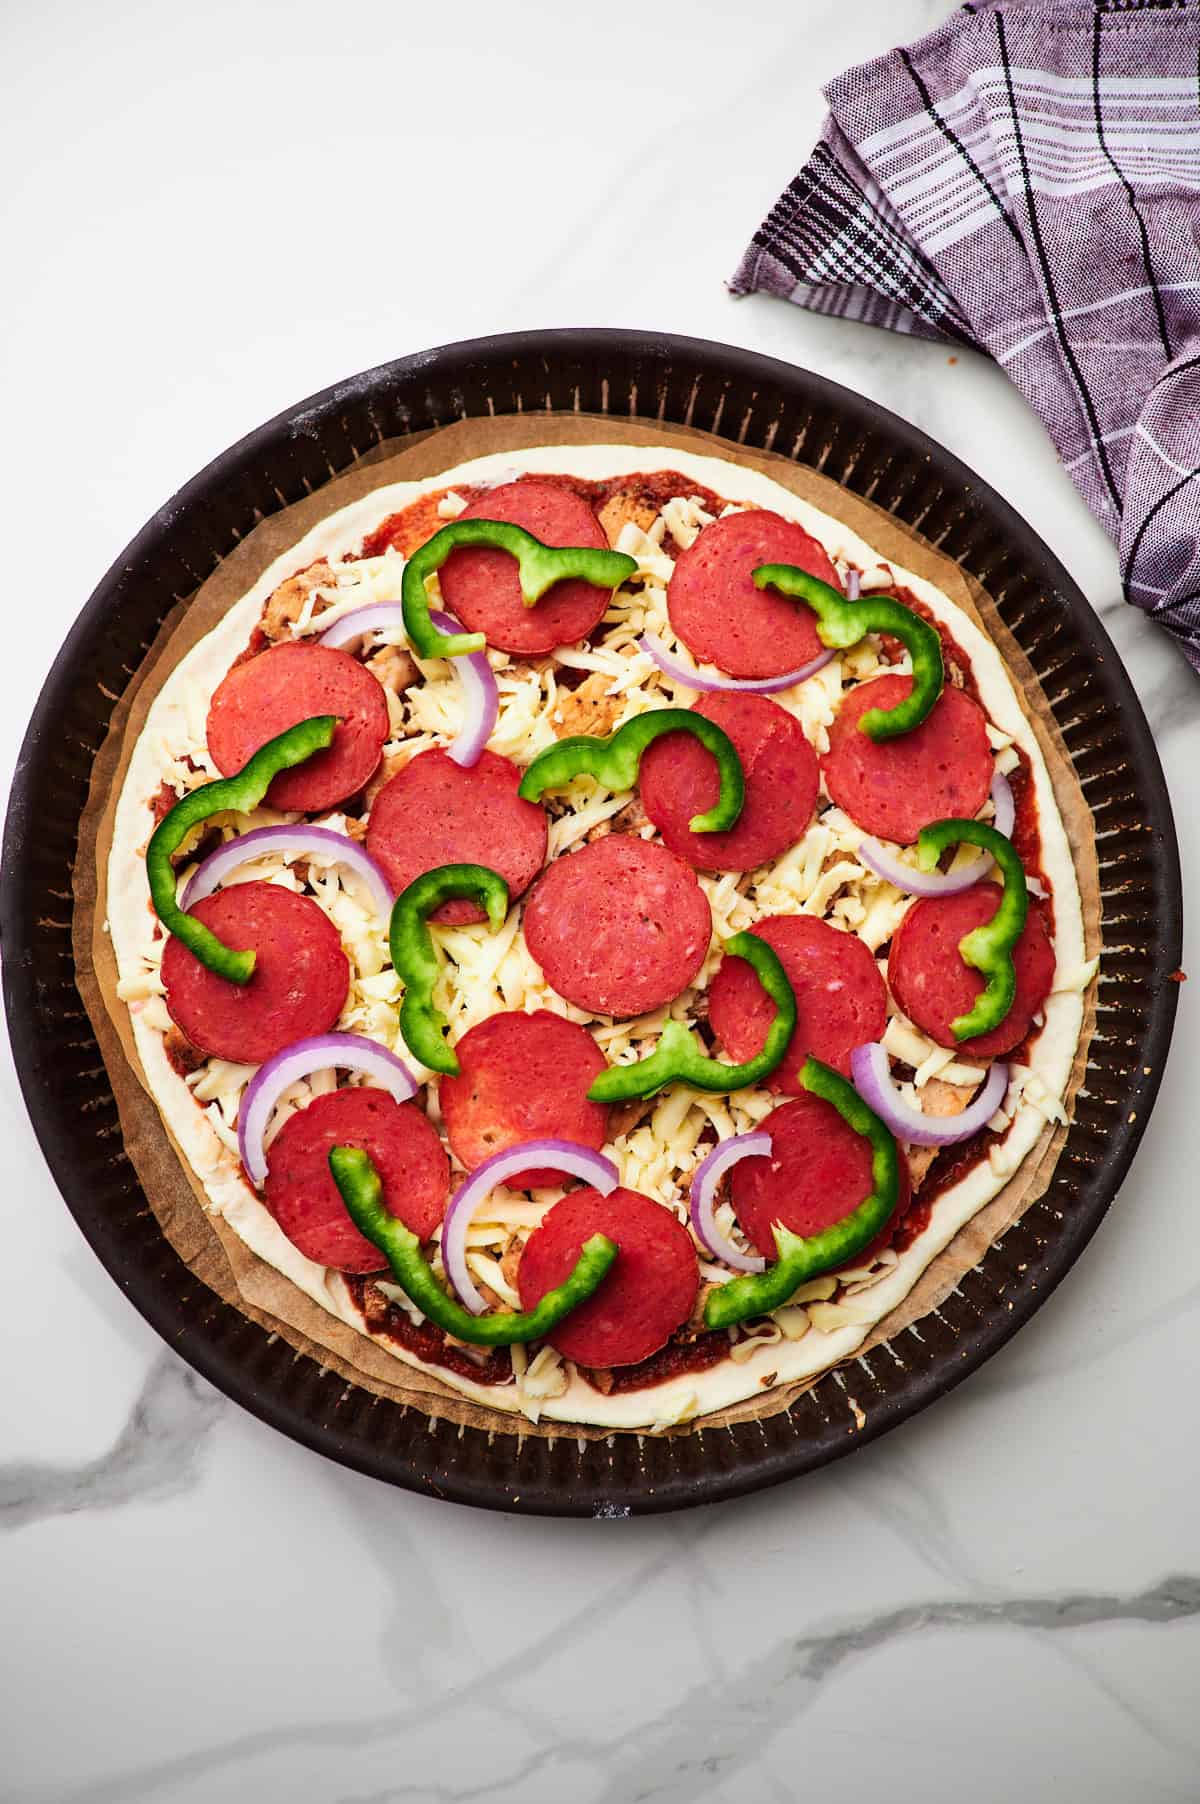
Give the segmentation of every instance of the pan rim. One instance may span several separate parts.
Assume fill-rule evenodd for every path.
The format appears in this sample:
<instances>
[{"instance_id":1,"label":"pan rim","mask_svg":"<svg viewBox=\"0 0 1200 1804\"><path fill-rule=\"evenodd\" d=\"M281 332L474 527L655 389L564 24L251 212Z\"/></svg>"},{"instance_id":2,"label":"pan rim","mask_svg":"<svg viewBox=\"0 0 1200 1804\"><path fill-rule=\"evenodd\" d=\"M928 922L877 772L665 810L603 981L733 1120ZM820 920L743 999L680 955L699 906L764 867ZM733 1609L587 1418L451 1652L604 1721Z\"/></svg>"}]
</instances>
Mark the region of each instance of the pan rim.
<instances>
[{"instance_id":1,"label":"pan rim","mask_svg":"<svg viewBox=\"0 0 1200 1804\"><path fill-rule=\"evenodd\" d=\"M75 621L46 679L21 748L6 821L0 899L4 997L20 1083L40 1146L68 1206L99 1257L150 1325L215 1386L307 1447L356 1469L415 1490L485 1507L539 1514L651 1513L741 1495L813 1469L864 1445L950 1391L1010 1339L1065 1277L1104 1218L1142 1136L1159 1086L1175 1017L1179 986L1164 980L1180 961L1182 906L1179 858L1170 803L1157 752L1135 692L1098 616L1053 553L1002 497L965 465L897 415L826 379L760 354L703 340L603 328L561 328L461 341L375 367L289 407L217 456L158 510L114 562ZM348 1432L249 1375L222 1311L259 1336L267 1332L204 1290L211 1307L186 1311L185 1291L127 1269L119 1245L85 1192L61 1103L42 1080L43 1034L34 958L29 867L36 835L35 778L55 748L56 730L86 671L80 664L89 641L120 605L125 579L158 552L177 524L304 434L318 440L324 424L346 409L408 386L448 398L451 417L464 372L483 366L549 373L566 362L600 369L623 359L756 383L763 389L791 392L925 460L1019 546L1023 558L1062 603L1075 635L1098 668L1136 750L1138 780L1156 847L1158 940L1149 1021L1136 1056L1151 1072L1138 1086L1137 1120L1124 1122L1088 1178L1088 1203L1060 1225L1045 1262L1008 1296L1005 1310L959 1336L953 1361L913 1374L903 1391L876 1401L862 1430L795 1440L793 1451L741 1459L695 1477L681 1470L674 1482L622 1490L597 1478L583 1489L520 1481L518 1451L502 1481L494 1451L471 1468L436 1473L407 1464L390 1442ZM356 460L337 466L325 454L329 480ZM433 1437L460 1433L444 1419ZM345 1381L329 1372L324 1383L340 1391Z\"/></svg>"}]
</instances>

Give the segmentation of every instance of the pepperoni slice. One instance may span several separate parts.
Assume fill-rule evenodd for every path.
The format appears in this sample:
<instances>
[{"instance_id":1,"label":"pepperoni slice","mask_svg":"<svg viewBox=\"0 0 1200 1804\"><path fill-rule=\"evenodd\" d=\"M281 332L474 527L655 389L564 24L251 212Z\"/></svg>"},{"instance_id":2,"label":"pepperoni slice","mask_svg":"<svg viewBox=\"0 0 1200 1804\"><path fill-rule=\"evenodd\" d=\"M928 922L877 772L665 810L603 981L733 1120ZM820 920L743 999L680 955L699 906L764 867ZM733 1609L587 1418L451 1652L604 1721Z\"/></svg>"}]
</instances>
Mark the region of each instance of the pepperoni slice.
<instances>
[{"instance_id":1,"label":"pepperoni slice","mask_svg":"<svg viewBox=\"0 0 1200 1804\"><path fill-rule=\"evenodd\" d=\"M272 782L266 798L270 806L289 811L318 812L332 807L360 790L377 769L390 725L384 690L375 676L345 651L296 641L275 646L233 667L215 690L208 714L207 741L212 758L224 775L236 774L262 745L297 723L316 715L333 714L340 718L331 745L301 765L280 773Z\"/></svg>"},{"instance_id":2,"label":"pepperoni slice","mask_svg":"<svg viewBox=\"0 0 1200 1804\"><path fill-rule=\"evenodd\" d=\"M804 604L753 585L751 572L761 564L784 563L799 567L841 591L839 577L821 545L800 526L769 510L753 510L720 518L704 528L690 547L678 557L668 588L668 612L673 629L695 657L739 678L776 677L806 664L822 652L814 614Z\"/></svg>"},{"instance_id":3,"label":"pepperoni slice","mask_svg":"<svg viewBox=\"0 0 1200 1804\"><path fill-rule=\"evenodd\" d=\"M377 1272L387 1263L377 1248L358 1231L345 1208L328 1166L329 1151L340 1144L367 1152L379 1173L385 1207L423 1240L428 1239L442 1218L449 1188L449 1162L434 1127L414 1103L398 1104L384 1092L368 1087L352 1087L322 1095L288 1119L270 1146L264 1194L267 1207L294 1246L319 1264L350 1273Z\"/></svg>"},{"instance_id":4,"label":"pepperoni slice","mask_svg":"<svg viewBox=\"0 0 1200 1804\"><path fill-rule=\"evenodd\" d=\"M1030 907L1024 930L1014 949L1017 994L1007 1017L989 1032L960 1041L955 1039L949 1023L970 1010L985 984L982 975L963 962L957 948L964 935L993 917L1004 892L996 883L983 882L955 895L918 901L905 916L892 941L888 965L889 984L900 1007L918 1027L939 1044L970 1056L990 1056L1010 1051L1022 1041L1049 994L1055 970L1055 956L1043 909L1034 904Z\"/></svg>"},{"instance_id":5,"label":"pepperoni slice","mask_svg":"<svg viewBox=\"0 0 1200 1804\"><path fill-rule=\"evenodd\" d=\"M561 1138L599 1150L607 1137L608 1107L589 1100L586 1091L607 1063L586 1028L543 1009L534 1013L500 1012L473 1026L455 1045L461 1074L441 1078L439 1093L443 1119L451 1147L466 1169L471 1171L495 1154L534 1138ZM560 1182L562 1174L547 1168L536 1168L505 1180L511 1188L524 1189Z\"/></svg>"},{"instance_id":6,"label":"pepperoni slice","mask_svg":"<svg viewBox=\"0 0 1200 1804\"><path fill-rule=\"evenodd\" d=\"M911 692L911 677L888 675L860 684L846 697L831 728L829 750L821 761L829 796L866 832L900 844L912 844L926 824L945 817L973 818L987 797L994 772L983 708L960 689L947 686L924 723L897 739L875 742L858 728L862 715L872 707L890 709Z\"/></svg>"},{"instance_id":7,"label":"pepperoni slice","mask_svg":"<svg viewBox=\"0 0 1200 1804\"><path fill-rule=\"evenodd\" d=\"M813 817L819 781L816 756L796 718L765 696L719 692L705 697L693 710L721 727L732 741L742 763L746 784L744 807L734 829L721 833L692 833L687 825L692 816L712 806L719 797L719 778L713 758L689 733L669 734L646 749L638 778L643 806L669 848L699 870L744 872L781 855L802 837Z\"/></svg>"},{"instance_id":8,"label":"pepperoni slice","mask_svg":"<svg viewBox=\"0 0 1200 1804\"><path fill-rule=\"evenodd\" d=\"M886 1025L886 987L867 945L854 934L840 930L813 916L773 916L754 924L753 933L770 945L780 958L797 1000L797 1023L783 1061L765 1082L776 1092L800 1094L800 1071L810 1053L849 1077L851 1052L857 1045L880 1039ZM709 988L709 1020L726 1053L738 1063L760 1052L775 1010L750 966L742 958L724 958Z\"/></svg>"},{"instance_id":9,"label":"pepperoni slice","mask_svg":"<svg viewBox=\"0 0 1200 1804\"><path fill-rule=\"evenodd\" d=\"M336 928L313 900L264 881L236 884L197 902L190 911L232 949L254 949L258 960L248 984L238 985L209 971L175 936L168 938L161 965L168 1012L187 1038L204 1053L240 1063L260 1063L296 1040L328 1031L334 1025L346 1000L351 970Z\"/></svg>"},{"instance_id":10,"label":"pepperoni slice","mask_svg":"<svg viewBox=\"0 0 1200 1804\"><path fill-rule=\"evenodd\" d=\"M591 1013L633 1018L673 999L691 982L702 964L712 934L710 905L689 866L667 849L632 836L611 834L552 864L538 882L525 909L524 930L528 948L557 994Z\"/></svg>"},{"instance_id":11,"label":"pepperoni slice","mask_svg":"<svg viewBox=\"0 0 1200 1804\"><path fill-rule=\"evenodd\" d=\"M872 1150L868 1140L854 1131L827 1100L805 1093L773 1110L759 1126L773 1137L771 1156L744 1159L730 1173L730 1197L738 1222L757 1250L771 1260L777 1255L773 1227L777 1220L794 1233L807 1238L835 1224L862 1203L872 1190ZM899 1203L889 1222L867 1249L853 1257L851 1264L860 1265L887 1243L908 1206L911 1193L906 1161L901 1154Z\"/></svg>"},{"instance_id":12,"label":"pepperoni slice","mask_svg":"<svg viewBox=\"0 0 1200 1804\"><path fill-rule=\"evenodd\" d=\"M669 1209L634 1191L618 1187L606 1198L590 1187L575 1191L553 1206L526 1244L518 1272L518 1287L523 1308L534 1308L546 1292L566 1279L590 1235L605 1233L619 1247L618 1257L596 1293L569 1315L549 1339L563 1356L589 1368L634 1365L659 1350L692 1313L699 1286L698 1259L687 1231Z\"/></svg>"},{"instance_id":13,"label":"pepperoni slice","mask_svg":"<svg viewBox=\"0 0 1200 1804\"><path fill-rule=\"evenodd\" d=\"M366 848L381 866L397 895L422 872L450 863L480 863L497 871L507 881L512 899L525 891L546 858L547 822L542 808L519 797L520 769L500 755L485 750L472 768L463 769L438 748L417 754L377 795L368 822ZM439 923L460 925L485 920L485 915L470 900L456 899L444 904L431 918Z\"/></svg>"},{"instance_id":14,"label":"pepperoni slice","mask_svg":"<svg viewBox=\"0 0 1200 1804\"><path fill-rule=\"evenodd\" d=\"M556 583L533 608L523 604L516 561L500 549L470 547L454 550L438 574L443 602L468 631L484 633L489 645L524 656L539 655L586 637L599 622L609 604L610 592L575 578ZM547 545L606 549L609 541L588 502L567 487L529 478L491 489L472 502L459 517L489 519L520 525Z\"/></svg>"}]
</instances>

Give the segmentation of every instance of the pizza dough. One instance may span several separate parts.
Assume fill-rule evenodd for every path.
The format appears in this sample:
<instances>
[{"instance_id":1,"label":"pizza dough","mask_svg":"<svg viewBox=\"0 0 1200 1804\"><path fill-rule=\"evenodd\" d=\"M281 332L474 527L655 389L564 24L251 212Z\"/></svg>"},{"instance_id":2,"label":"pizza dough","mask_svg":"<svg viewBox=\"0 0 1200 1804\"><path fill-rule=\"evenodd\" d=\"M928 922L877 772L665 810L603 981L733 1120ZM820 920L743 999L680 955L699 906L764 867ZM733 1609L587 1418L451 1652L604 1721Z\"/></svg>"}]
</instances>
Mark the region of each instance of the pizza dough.
<instances>
[{"instance_id":1,"label":"pizza dough","mask_svg":"<svg viewBox=\"0 0 1200 1804\"><path fill-rule=\"evenodd\" d=\"M910 596L952 639L983 718L987 767L1022 770L1054 916L1052 990L1006 1099L1006 1119L964 1177L938 1193L927 1223L908 1243L881 1249L870 1269L817 1281L820 1296L798 1296L777 1318L689 1365L672 1337L647 1384L612 1383L552 1347L519 1357L496 1383L497 1362L424 1363L452 1387L497 1411L614 1428L657 1427L692 1419L837 1363L909 1292L941 1248L999 1190L1038 1140L1066 1087L1089 978L1073 864L1042 756L995 646L946 595L910 572L883 565L867 542L757 472L727 460L601 444L499 453L422 482L391 485L325 520L285 554L178 665L157 696L133 754L117 811L108 881L110 927L144 1078L216 1214L294 1286L405 1363L423 1360L362 1307L361 1285L304 1256L244 1177L235 1155L237 1106L251 1069L211 1057L185 1076L171 1059L170 1028L141 857L163 785L176 793L219 772L204 733L211 699L267 620L301 644L340 612L398 596L401 561L384 526L412 509L424 526L407 550L466 505L480 518L499 491L610 492L601 538L638 557L638 572L582 643L557 641L555 655L492 652L501 692L501 714L486 755L520 767L564 730L606 732L650 706L693 704L694 693L660 675L636 643L644 630L669 640L678 604L677 570L707 535L753 538L755 512L777 515L793 551L802 533L808 569ZM874 965L899 928L912 902L869 874L855 855L864 824L828 798L794 844L750 872L695 870L660 841L636 797L589 794L586 781L549 812L546 869L498 936L464 922L438 931L448 961L452 1041L503 1011L548 1011L588 1031L608 1062L646 1052L657 1034L656 1008L703 1020L720 961L719 940L779 915L812 921L860 946ZM677 904L661 916L671 960L659 960L657 1003L629 989L571 1000L582 958L568 956L561 909L548 939L528 930L541 887L579 862L606 867L624 840L639 871L670 861ZM714 1138L761 1124L779 1099L767 1088L720 1099L669 1091L626 1122L613 1110L608 1146L627 1188L682 1227L688 1175ZM315 865L299 875L280 860L238 874L312 903L335 925L350 963L350 988L338 1025L407 1053L395 1030L397 991L378 926L350 879ZM399 644L391 657L364 646L358 666L377 670L389 721L380 774L389 783L420 758L438 758L460 721L457 683L444 665L409 673ZM841 711L866 684L904 681L886 647L865 644L774 699L826 766ZM557 1208L558 1187L525 1195L500 1190L478 1219L491 1241L478 1252L501 1297L514 1286L503 1268ZM692 655L755 660L722 639L710 575L676 629ZM950 1053L935 1072L916 1070L915 1100L936 1083L969 1099L983 1074ZM371 833L372 799L346 797L320 824ZM938 1044L895 1013L884 1036L937 1062ZM273 1134L336 1082L329 1072L280 1106ZM582 888L603 922L605 886ZM721 1280L706 1257L698 1262L700 1285ZM436 1128L439 1104L432 1084L423 1099ZM985 771L974 730L973 787ZM537 963L555 938L560 965ZM790 644L783 671L805 661ZM278 820L268 808L242 826ZM620 1003L652 1011L624 1016Z\"/></svg>"}]
</instances>

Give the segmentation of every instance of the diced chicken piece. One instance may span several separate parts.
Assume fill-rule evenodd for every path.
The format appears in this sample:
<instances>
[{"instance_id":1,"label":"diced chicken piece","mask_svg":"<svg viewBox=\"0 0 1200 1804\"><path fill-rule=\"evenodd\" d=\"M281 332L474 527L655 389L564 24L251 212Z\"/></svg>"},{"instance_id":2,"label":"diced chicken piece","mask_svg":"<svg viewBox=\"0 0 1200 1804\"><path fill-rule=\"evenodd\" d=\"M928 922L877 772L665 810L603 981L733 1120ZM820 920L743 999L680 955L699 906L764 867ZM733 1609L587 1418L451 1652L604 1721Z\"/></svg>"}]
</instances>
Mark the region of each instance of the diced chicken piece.
<instances>
[{"instance_id":1,"label":"diced chicken piece","mask_svg":"<svg viewBox=\"0 0 1200 1804\"><path fill-rule=\"evenodd\" d=\"M397 646L384 646L365 661L365 668L371 672L384 687L399 696L405 692L417 679L419 674L416 664L411 656L404 648Z\"/></svg>"},{"instance_id":2,"label":"diced chicken piece","mask_svg":"<svg viewBox=\"0 0 1200 1804\"><path fill-rule=\"evenodd\" d=\"M553 727L557 737L586 734L603 737L612 731L622 705L621 698L607 693L612 680L606 672L592 672L576 690L559 696L554 712Z\"/></svg>"},{"instance_id":3,"label":"diced chicken piece","mask_svg":"<svg viewBox=\"0 0 1200 1804\"><path fill-rule=\"evenodd\" d=\"M206 1060L206 1055L195 1047L176 1025L172 1024L164 1035L164 1052L173 1069L182 1078L201 1068Z\"/></svg>"},{"instance_id":4,"label":"diced chicken piece","mask_svg":"<svg viewBox=\"0 0 1200 1804\"><path fill-rule=\"evenodd\" d=\"M658 508L637 489L623 489L615 492L599 511L598 518L611 546L616 547L622 529L629 523L635 524L644 531L648 531L658 516Z\"/></svg>"},{"instance_id":5,"label":"diced chicken piece","mask_svg":"<svg viewBox=\"0 0 1200 1804\"><path fill-rule=\"evenodd\" d=\"M649 822L639 797L635 797L615 814L592 827L585 836L586 843L591 843L612 833L638 834Z\"/></svg>"},{"instance_id":6,"label":"diced chicken piece","mask_svg":"<svg viewBox=\"0 0 1200 1804\"><path fill-rule=\"evenodd\" d=\"M265 637L272 642L289 639L293 636L292 629L300 617L312 591L317 588L331 585L334 579L328 562L322 559L287 580L276 589L265 604L260 624ZM328 604L318 600L314 605L313 614L321 613Z\"/></svg>"},{"instance_id":7,"label":"diced chicken piece","mask_svg":"<svg viewBox=\"0 0 1200 1804\"><path fill-rule=\"evenodd\" d=\"M707 1331L705 1320L705 1309L708 1299L719 1286L701 1282L698 1288L694 1305L688 1320L679 1332L681 1339L693 1340L698 1338Z\"/></svg>"},{"instance_id":8,"label":"diced chicken piece","mask_svg":"<svg viewBox=\"0 0 1200 1804\"><path fill-rule=\"evenodd\" d=\"M501 1271L507 1283L515 1290L519 1289L518 1275L523 1249L522 1242L518 1236L514 1235L509 1239L500 1261Z\"/></svg>"},{"instance_id":9,"label":"diced chicken piece","mask_svg":"<svg viewBox=\"0 0 1200 1804\"><path fill-rule=\"evenodd\" d=\"M366 785L363 793L366 806L369 811L380 791L389 780L403 769L408 760L404 753L395 753L384 758L375 774Z\"/></svg>"},{"instance_id":10,"label":"diced chicken piece","mask_svg":"<svg viewBox=\"0 0 1200 1804\"><path fill-rule=\"evenodd\" d=\"M921 1090L922 1112L930 1116L949 1117L962 1112L968 1105L974 1093L968 1086L951 1085L933 1077ZM914 1193L919 1189L940 1149L933 1147L911 1147L908 1153L911 1180Z\"/></svg>"},{"instance_id":11,"label":"diced chicken piece","mask_svg":"<svg viewBox=\"0 0 1200 1804\"><path fill-rule=\"evenodd\" d=\"M613 1105L609 1119L609 1140L615 1140L631 1132L651 1112L658 1098L638 1098L625 1103Z\"/></svg>"}]
</instances>

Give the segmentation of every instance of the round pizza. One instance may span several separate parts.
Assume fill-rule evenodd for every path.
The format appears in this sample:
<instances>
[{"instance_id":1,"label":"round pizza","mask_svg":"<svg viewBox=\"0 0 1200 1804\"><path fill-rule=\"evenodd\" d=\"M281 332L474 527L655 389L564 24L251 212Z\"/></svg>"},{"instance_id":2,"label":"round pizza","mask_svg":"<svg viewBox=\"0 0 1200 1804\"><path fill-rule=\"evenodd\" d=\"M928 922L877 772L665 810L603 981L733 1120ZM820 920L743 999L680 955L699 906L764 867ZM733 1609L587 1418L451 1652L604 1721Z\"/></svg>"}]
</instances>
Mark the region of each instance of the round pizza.
<instances>
[{"instance_id":1,"label":"round pizza","mask_svg":"<svg viewBox=\"0 0 1200 1804\"><path fill-rule=\"evenodd\" d=\"M1045 758L1000 650L961 605L768 476L731 458L597 443L490 454L423 481L385 483L301 536L172 669L144 719L117 803L107 875L108 923L143 1080L215 1218L307 1297L388 1354L510 1422L663 1430L796 1385L853 1356L954 1237L1019 1173L1063 1113L1091 980L1075 865Z\"/></svg>"}]
</instances>

